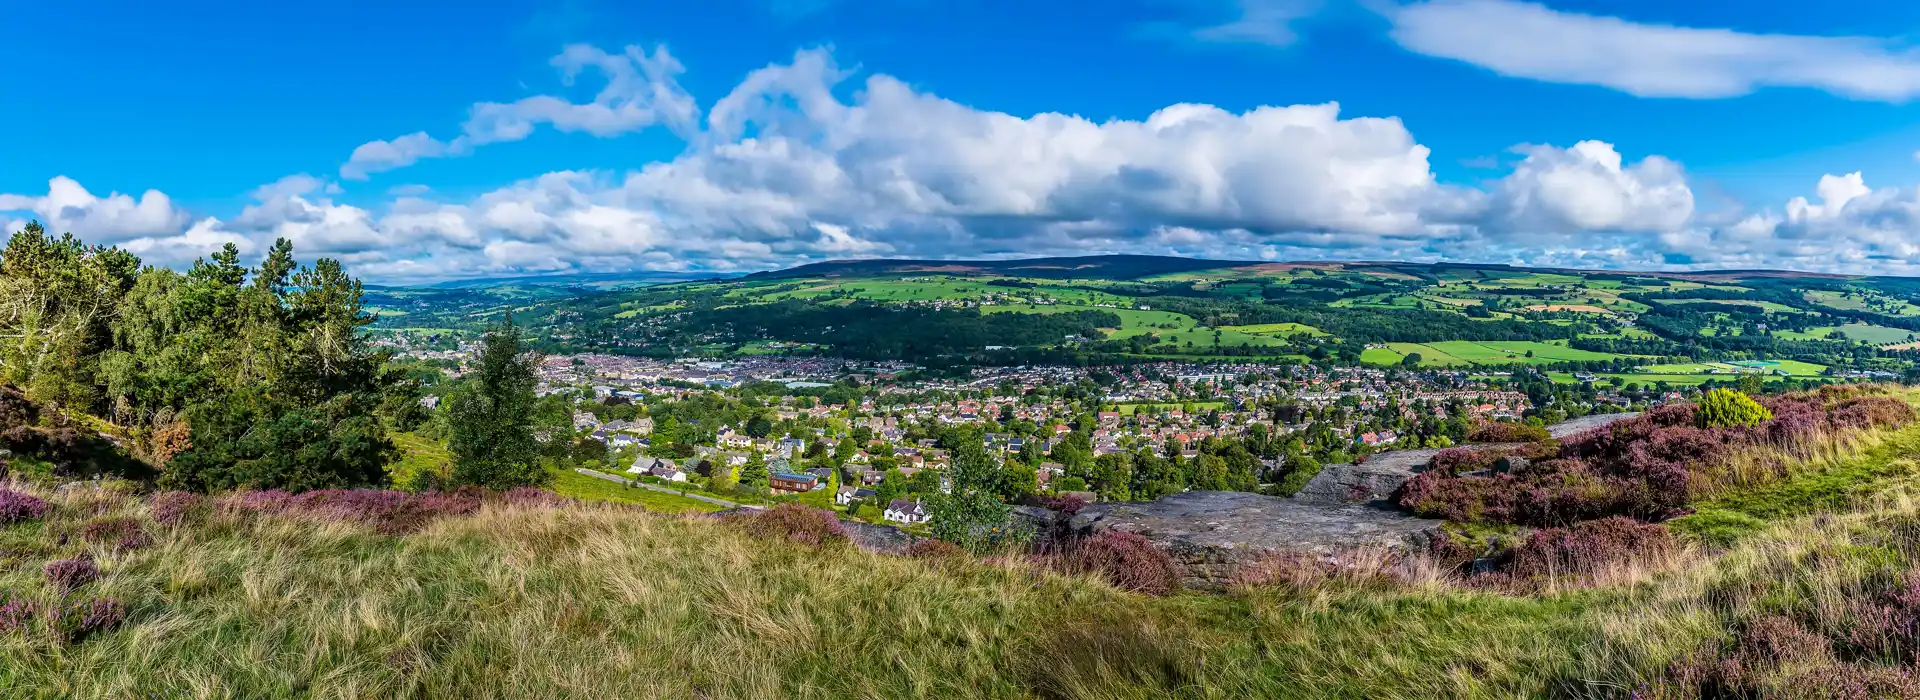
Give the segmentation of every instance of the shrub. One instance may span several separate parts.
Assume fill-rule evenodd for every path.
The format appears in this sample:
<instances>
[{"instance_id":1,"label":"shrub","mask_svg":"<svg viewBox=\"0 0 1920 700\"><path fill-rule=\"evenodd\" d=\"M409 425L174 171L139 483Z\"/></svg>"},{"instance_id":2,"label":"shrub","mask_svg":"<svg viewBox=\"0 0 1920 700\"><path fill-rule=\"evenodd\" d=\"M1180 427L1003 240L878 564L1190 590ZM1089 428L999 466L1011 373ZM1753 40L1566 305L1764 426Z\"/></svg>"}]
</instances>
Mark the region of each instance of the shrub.
<instances>
[{"instance_id":1,"label":"shrub","mask_svg":"<svg viewBox=\"0 0 1920 700\"><path fill-rule=\"evenodd\" d=\"M57 560L49 563L43 569L44 578L57 592L64 594L99 579L99 569L92 560L84 557Z\"/></svg>"},{"instance_id":2,"label":"shrub","mask_svg":"<svg viewBox=\"0 0 1920 700\"><path fill-rule=\"evenodd\" d=\"M39 407L34 403L20 390L11 386L0 386L0 430L32 425L38 421L40 416Z\"/></svg>"},{"instance_id":3,"label":"shrub","mask_svg":"<svg viewBox=\"0 0 1920 700\"><path fill-rule=\"evenodd\" d=\"M0 525L7 525L42 518L50 509L50 505L37 497L11 490L0 488Z\"/></svg>"},{"instance_id":4,"label":"shrub","mask_svg":"<svg viewBox=\"0 0 1920 700\"><path fill-rule=\"evenodd\" d=\"M1772 412L1743 393L1730 389L1716 389L1709 392L1697 402L1693 423L1699 428L1751 427L1772 418Z\"/></svg>"},{"instance_id":5,"label":"shrub","mask_svg":"<svg viewBox=\"0 0 1920 700\"><path fill-rule=\"evenodd\" d=\"M1573 576L1590 577L1611 567L1641 557L1665 554L1675 549L1675 542L1668 530L1660 525L1642 523L1625 517L1609 517L1562 528L1545 529L1536 532L1512 552L1510 571L1517 577Z\"/></svg>"},{"instance_id":6,"label":"shrub","mask_svg":"<svg viewBox=\"0 0 1920 700\"><path fill-rule=\"evenodd\" d=\"M18 599L12 599L0 605L0 634L29 631L35 620L39 619L41 611L40 605L30 600Z\"/></svg>"},{"instance_id":7,"label":"shrub","mask_svg":"<svg viewBox=\"0 0 1920 700\"><path fill-rule=\"evenodd\" d=\"M1512 421L1494 421L1478 424L1467 436L1468 442L1487 443L1515 443L1545 441L1551 437L1545 428Z\"/></svg>"},{"instance_id":8,"label":"shrub","mask_svg":"<svg viewBox=\"0 0 1920 700\"><path fill-rule=\"evenodd\" d=\"M1429 470L1450 476L1455 476L1488 468L1507 454L1499 450L1462 447L1441 450L1429 461Z\"/></svg>"},{"instance_id":9,"label":"shrub","mask_svg":"<svg viewBox=\"0 0 1920 700\"><path fill-rule=\"evenodd\" d=\"M960 557L967 554L966 550L952 543L936 539L921 539L913 542L905 548L904 553L908 557L930 559L946 559Z\"/></svg>"},{"instance_id":10,"label":"shrub","mask_svg":"<svg viewBox=\"0 0 1920 700\"><path fill-rule=\"evenodd\" d=\"M1056 511L1068 516L1076 514L1088 504L1087 500L1078 495L1067 495L1048 497L1044 500L1043 505L1046 509Z\"/></svg>"},{"instance_id":11,"label":"shrub","mask_svg":"<svg viewBox=\"0 0 1920 700\"><path fill-rule=\"evenodd\" d=\"M1144 537L1135 533L1104 531L1078 540L1051 559L1056 569L1069 573L1099 575L1113 585L1124 590L1157 596L1167 595L1179 587L1179 574L1172 559L1164 552L1155 547Z\"/></svg>"},{"instance_id":12,"label":"shrub","mask_svg":"<svg viewBox=\"0 0 1920 700\"><path fill-rule=\"evenodd\" d=\"M110 631L118 627L125 621L127 614L125 605L114 599L95 599L67 607L52 620L54 629L69 643L77 644L96 634Z\"/></svg>"},{"instance_id":13,"label":"shrub","mask_svg":"<svg viewBox=\"0 0 1920 700\"><path fill-rule=\"evenodd\" d=\"M782 504L761 511L736 514L729 517L729 521L739 525L755 538L782 539L812 547L816 547L850 541L846 529L830 511L793 504Z\"/></svg>"},{"instance_id":14,"label":"shrub","mask_svg":"<svg viewBox=\"0 0 1920 700\"><path fill-rule=\"evenodd\" d=\"M1902 426L1912 423L1917 416L1913 407L1903 400L1889 396L1865 396L1845 400L1836 405L1829 417L1834 428L1845 429L1889 428Z\"/></svg>"},{"instance_id":15,"label":"shrub","mask_svg":"<svg viewBox=\"0 0 1920 700\"><path fill-rule=\"evenodd\" d=\"M151 543L151 539L139 521L126 517L98 519L83 526L81 533L84 540L92 544L107 546L118 552L130 551L145 547Z\"/></svg>"},{"instance_id":16,"label":"shrub","mask_svg":"<svg viewBox=\"0 0 1920 700\"><path fill-rule=\"evenodd\" d=\"M516 487L503 493L501 498L504 503L511 507L544 508L554 507L566 504L571 500L543 489L532 487Z\"/></svg>"},{"instance_id":17,"label":"shrub","mask_svg":"<svg viewBox=\"0 0 1920 700\"><path fill-rule=\"evenodd\" d=\"M169 491L153 495L150 504L150 511L153 518L157 523L167 526L176 526L182 523L193 513L201 508L204 502L201 497L190 492L178 491Z\"/></svg>"}]
</instances>

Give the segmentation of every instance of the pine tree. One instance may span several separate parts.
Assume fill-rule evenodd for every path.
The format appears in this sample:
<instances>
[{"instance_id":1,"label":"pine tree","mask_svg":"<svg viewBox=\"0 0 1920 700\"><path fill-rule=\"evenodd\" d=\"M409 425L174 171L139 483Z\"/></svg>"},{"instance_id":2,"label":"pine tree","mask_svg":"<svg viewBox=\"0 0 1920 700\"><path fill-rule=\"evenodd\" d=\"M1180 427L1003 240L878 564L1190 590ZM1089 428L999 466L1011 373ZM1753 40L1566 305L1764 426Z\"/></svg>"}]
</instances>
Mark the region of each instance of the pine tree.
<instances>
[{"instance_id":1,"label":"pine tree","mask_svg":"<svg viewBox=\"0 0 1920 700\"><path fill-rule=\"evenodd\" d=\"M767 465L761 453L755 452L750 454L744 467L739 471L739 484L757 490L767 488L770 483L770 474Z\"/></svg>"},{"instance_id":2,"label":"pine tree","mask_svg":"<svg viewBox=\"0 0 1920 700\"><path fill-rule=\"evenodd\" d=\"M456 484L501 489L544 483L547 474L536 462L538 447L533 431L537 356L524 348L521 329L513 323L510 314L503 322L488 329L477 360L478 368L469 386L453 395L450 408L451 439L448 443L455 456L453 479Z\"/></svg>"}]
</instances>

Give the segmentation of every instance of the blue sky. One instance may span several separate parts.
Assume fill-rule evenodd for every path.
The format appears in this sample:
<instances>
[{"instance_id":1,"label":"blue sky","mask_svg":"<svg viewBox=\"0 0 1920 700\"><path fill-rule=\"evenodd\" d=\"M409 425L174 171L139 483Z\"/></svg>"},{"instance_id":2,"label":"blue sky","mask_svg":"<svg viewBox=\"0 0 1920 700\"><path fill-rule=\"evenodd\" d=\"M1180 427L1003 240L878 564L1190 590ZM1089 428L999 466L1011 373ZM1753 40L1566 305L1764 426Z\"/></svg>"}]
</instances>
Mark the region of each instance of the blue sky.
<instances>
[{"instance_id":1,"label":"blue sky","mask_svg":"<svg viewBox=\"0 0 1920 700\"><path fill-rule=\"evenodd\" d=\"M41 3L8 9L12 70L0 71L0 93L16 98L0 114L0 224L30 220L137 251L156 264L179 265L228 240L256 253L275 236L291 237L303 254L338 257L381 281L634 269L757 269L837 257L965 257L1137 252L1258 259L1402 258L1604 267L1769 267L1910 274L1920 262L1920 57L1908 38L1920 24L1920 3L1870 3L1824 14L1790 3L1456 0L1115 0L1097 3L978 0L718 0L696 3L570 1L558 3L335 3L319 8L208 3L189 11L133 2Z\"/></svg>"}]
</instances>

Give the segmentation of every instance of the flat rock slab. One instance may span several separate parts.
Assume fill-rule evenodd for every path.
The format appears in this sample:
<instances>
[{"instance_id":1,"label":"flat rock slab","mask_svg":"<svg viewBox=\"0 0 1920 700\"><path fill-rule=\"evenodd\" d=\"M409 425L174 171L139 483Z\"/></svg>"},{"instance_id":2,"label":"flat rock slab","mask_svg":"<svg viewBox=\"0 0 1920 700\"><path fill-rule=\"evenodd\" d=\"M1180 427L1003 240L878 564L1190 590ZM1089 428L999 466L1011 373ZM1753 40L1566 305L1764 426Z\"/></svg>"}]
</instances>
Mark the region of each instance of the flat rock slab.
<instances>
[{"instance_id":1,"label":"flat rock slab","mask_svg":"<svg viewBox=\"0 0 1920 700\"><path fill-rule=\"evenodd\" d=\"M1424 546L1441 521L1418 518L1396 511L1364 505L1326 506L1244 492L1189 491L1150 502L1097 503L1087 506L1070 519L1069 527L1082 534L1107 531L1132 532L1143 536L1170 555L1183 571L1183 583L1191 588L1216 589L1228 585L1241 566L1271 552L1327 553L1362 547L1380 547L1396 551Z\"/></svg>"},{"instance_id":2,"label":"flat rock slab","mask_svg":"<svg viewBox=\"0 0 1920 700\"><path fill-rule=\"evenodd\" d=\"M1592 429L1608 426L1618 422L1640 416L1641 412L1624 412L1626 413L1602 414L1590 415L1561 422L1547 427L1548 432L1553 438L1562 439Z\"/></svg>"}]
</instances>

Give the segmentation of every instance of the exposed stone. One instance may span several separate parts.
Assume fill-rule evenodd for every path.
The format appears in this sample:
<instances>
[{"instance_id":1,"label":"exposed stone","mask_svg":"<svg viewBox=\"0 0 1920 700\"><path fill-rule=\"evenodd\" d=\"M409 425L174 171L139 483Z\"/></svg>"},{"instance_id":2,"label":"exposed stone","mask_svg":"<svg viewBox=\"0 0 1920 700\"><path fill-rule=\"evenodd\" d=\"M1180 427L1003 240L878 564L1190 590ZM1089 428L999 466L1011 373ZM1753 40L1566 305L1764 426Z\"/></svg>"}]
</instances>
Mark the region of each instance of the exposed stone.
<instances>
[{"instance_id":1,"label":"exposed stone","mask_svg":"<svg viewBox=\"0 0 1920 700\"><path fill-rule=\"evenodd\" d=\"M1639 416L1641 412L1624 412L1626 413L1596 414L1567 420L1547 427L1548 432L1553 438L1562 439L1592 429L1608 426L1618 422Z\"/></svg>"},{"instance_id":2,"label":"exposed stone","mask_svg":"<svg viewBox=\"0 0 1920 700\"><path fill-rule=\"evenodd\" d=\"M1406 481L1425 467L1439 449L1418 449L1388 452L1377 455L1363 463L1326 465L1297 493L1290 497L1295 501L1312 505L1333 506L1357 503L1381 502L1387 499Z\"/></svg>"},{"instance_id":3,"label":"exposed stone","mask_svg":"<svg viewBox=\"0 0 1920 700\"><path fill-rule=\"evenodd\" d=\"M1397 550L1426 547L1441 521L1417 518L1394 510L1365 505L1326 506L1242 492L1192 491L1168 496L1153 502L1098 503L1087 506L1069 520L1069 528L1081 535L1108 530L1137 533L1168 553L1182 570L1183 585L1197 589L1218 589L1229 584L1242 566L1272 552L1335 552L1368 546Z\"/></svg>"},{"instance_id":4,"label":"exposed stone","mask_svg":"<svg viewBox=\"0 0 1920 700\"><path fill-rule=\"evenodd\" d=\"M878 553L893 554L904 554L906 548L919 538L895 527L847 521L842 521L842 525L853 543L865 550Z\"/></svg>"},{"instance_id":5,"label":"exposed stone","mask_svg":"<svg viewBox=\"0 0 1920 700\"><path fill-rule=\"evenodd\" d=\"M1414 449L1384 452L1373 456L1363 463L1327 465L1297 493L1291 498L1306 503L1320 505L1336 505L1352 503L1384 504L1412 476L1423 471L1440 449ZM1639 415L1635 412L1586 416L1547 426L1548 433L1557 439L1607 425ZM1483 450L1513 448L1519 444L1476 444L1461 446L1467 449ZM1508 470L1524 466L1528 462L1524 458L1508 457Z\"/></svg>"}]
</instances>

